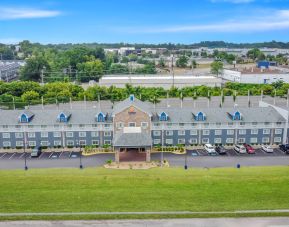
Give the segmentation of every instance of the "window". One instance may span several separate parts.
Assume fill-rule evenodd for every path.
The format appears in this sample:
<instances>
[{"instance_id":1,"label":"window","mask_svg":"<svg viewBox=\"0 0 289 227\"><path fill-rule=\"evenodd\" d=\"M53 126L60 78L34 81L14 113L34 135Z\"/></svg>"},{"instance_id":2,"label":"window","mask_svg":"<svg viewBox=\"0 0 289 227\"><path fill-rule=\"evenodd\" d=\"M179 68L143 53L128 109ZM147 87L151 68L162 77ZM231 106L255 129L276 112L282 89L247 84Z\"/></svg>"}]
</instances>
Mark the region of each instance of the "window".
<instances>
[{"instance_id":1,"label":"window","mask_svg":"<svg viewBox=\"0 0 289 227\"><path fill-rule=\"evenodd\" d=\"M185 126L185 124L183 123L179 123L179 125L181 128Z\"/></svg>"},{"instance_id":2,"label":"window","mask_svg":"<svg viewBox=\"0 0 289 227\"><path fill-rule=\"evenodd\" d=\"M3 147L11 147L11 142L7 141L4 141L3 143Z\"/></svg>"},{"instance_id":3,"label":"window","mask_svg":"<svg viewBox=\"0 0 289 227\"><path fill-rule=\"evenodd\" d=\"M68 128L72 128L72 124L68 124L67 126Z\"/></svg>"},{"instance_id":4,"label":"window","mask_svg":"<svg viewBox=\"0 0 289 227\"><path fill-rule=\"evenodd\" d=\"M258 134L258 129L251 129L251 134Z\"/></svg>"},{"instance_id":5,"label":"window","mask_svg":"<svg viewBox=\"0 0 289 227\"><path fill-rule=\"evenodd\" d=\"M235 124L232 122L228 122L228 126L231 127Z\"/></svg>"},{"instance_id":6,"label":"window","mask_svg":"<svg viewBox=\"0 0 289 227\"><path fill-rule=\"evenodd\" d=\"M282 129L275 129L275 134L277 135L282 134Z\"/></svg>"},{"instance_id":7,"label":"window","mask_svg":"<svg viewBox=\"0 0 289 227\"><path fill-rule=\"evenodd\" d=\"M202 112L200 112L195 116L195 120L198 121L205 121L206 117L205 116Z\"/></svg>"},{"instance_id":8,"label":"window","mask_svg":"<svg viewBox=\"0 0 289 227\"><path fill-rule=\"evenodd\" d=\"M215 144L221 144L221 138L215 138L214 141Z\"/></svg>"},{"instance_id":9,"label":"window","mask_svg":"<svg viewBox=\"0 0 289 227\"><path fill-rule=\"evenodd\" d=\"M270 142L270 138L268 137L263 137L262 139L262 143L269 143Z\"/></svg>"},{"instance_id":10,"label":"window","mask_svg":"<svg viewBox=\"0 0 289 227\"><path fill-rule=\"evenodd\" d=\"M240 126L245 126L245 122L240 122L240 124L239 122Z\"/></svg>"},{"instance_id":11,"label":"window","mask_svg":"<svg viewBox=\"0 0 289 227\"><path fill-rule=\"evenodd\" d=\"M234 142L233 138L227 138L226 140L226 144L233 144Z\"/></svg>"},{"instance_id":12,"label":"window","mask_svg":"<svg viewBox=\"0 0 289 227\"><path fill-rule=\"evenodd\" d=\"M221 127L222 124L218 122L217 124L216 122L216 127L219 127L217 128Z\"/></svg>"},{"instance_id":13,"label":"window","mask_svg":"<svg viewBox=\"0 0 289 227\"><path fill-rule=\"evenodd\" d=\"M91 132L91 137L98 137L99 136L99 132Z\"/></svg>"},{"instance_id":14,"label":"window","mask_svg":"<svg viewBox=\"0 0 289 227\"><path fill-rule=\"evenodd\" d=\"M97 116L97 121L100 122L104 122L105 120L105 115L103 113L99 113Z\"/></svg>"},{"instance_id":15,"label":"window","mask_svg":"<svg viewBox=\"0 0 289 227\"><path fill-rule=\"evenodd\" d=\"M241 120L242 118L241 113L238 111L236 111L233 115L233 117L232 115L233 120Z\"/></svg>"},{"instance_id":16,"label":"window","mask_svg":"<svg viewBox=\"0 0 289 227\"><path fill-rule=\"evenodd\" d=\"M3 138L7 138L6 139L10 138L10 133L4 133L2 134Z\"/></svg>"},{"instance_id":17,"label":"window","mask_svg":"<svg viewBox=\"0 0 289 227\"><path fill-rule=\"evenodd\" d=\"M191 123L192 128L193 127L197 127L197 123Z\"/></svg>"},{"instance_id":18,"label":"window","mask_svg":"<svg viewBox=\"0 0 289 227\"><path fill-rule=\"evenodd\" d=\"M23 141L16 141L16 147L23 147Z\"/></svg>"},{"instance_id":19,"label":"window","mask_svg":"<svg viewBox=\"0 0 289 227\"><path fill-rule=\"evenodd\" d=\"M85 128L85 125L83 124L79 124L79 128Z\"/></svg>"},{"instance_id":20,"label":"window","mask_svg":"<svg viewBox=\"0 0 289 227\"><path fill-rule=\"evenodd\" d=\"M238 138L238 143L241 144L245 143L245 138Z\"/></svg>"},{"instance_id":21,"label":"window","mask_svg":"<svg viewBox=\"0 0 289 227\"><path fill-rule=\"evenodd\" d=\"M184 136L185 134L185 130L179 130L178 133L179 136Z\"/></svg>"},{"instance_id":22,"label":"window","mask_svg":"<svg viewBox=\"0 0 289 227\"><path fill-rule=\"evenodd\" d=\"M94 128L97 128L99 126L96 124L92 124L93 129Z\"/></svg>"},{"instance_id":23,"label":"window","mask_svg":"<svg viewBox=\"0 0 289 227\"><path fill-rule=\"evenodd\" d=\"M250 138L250 143L255 144L257 144L257 140L258 142L257 138Z\"/></svg>"},{"instance_id":24,"label":"window","mask_svg":"<svg viewBox=\"0 0 289 227\"><path fill-rule=\"evenodd\" d=\"M28 138L35 138L35 132L28 132Z\"/></svg>"},{"instance_id":25,"label":"window","mask_svg":"<svg viewBox=\"0 0 289 227\"><path fill-rule=\"evenodd\" d=\"M209 138L203 138L202 141L203 144L208 144L209 142Z\"/></svg>"},{"instance_id":26,"label":"window","mask_svg":"<svg viewBox=\"0 0 289 227\"><path fill-rule=\"evenodd\" d=\"M23 133L15 133L15 138L19 138L17 139L22 138L23 138Z\"/></svg>"},{"instance_id":27,"label":"window","mask_svg":"<svg viewBox=\"0 0 289 227\"><path fill-rule=\"evenodd\" d=\"M22 114L19 119L20 122L23 123L28 123L29 121L29 119L27 115L26 114Z\"/></svg>"},{"instance_id":28,"label":"window","mask_svg":"<svg viewBox=\"0 0 289 227\"><path fill-rule=\"evenodd\" d=\"M82 146L86 146L86 140L79 140L79 145Z\"/></svg>"},{"instance_id":29,"label":"window","mask_svg":"<svg viewBox=\"0 0 289 227\"><path fill-rule=\"evenodd\" d=\"M47 128L47 125L41 125L42 130L43 129Z\"/></svg>"},{"instance_id":30,"label":"window","mask_svg":"<svg viewBox=\"0 0 289 227\"><path fill-rule=\"evenodd\" d=\"M196 130L190 130L190 135L198 135L198 131Z\"/></svg>"},{"instance_id":31,"label":"window","mask_svg":"<svg viewBox=\"0 0 289 227\"><path fill-rule=\"evenodd\" d=\"M110 137L111 136L111 132L109 131L105 131L104 134L105 137Z\"/></svg>"},{"instance_id":32,"label":"window","mask_svg":"<svg viewBox=\"0 0 289 227\"><path fill-rule=\"evenodd\" d=\"M61 137L61 132L53 132L53 136L57 138Z\"/></svg>"},{"instance_id":33,"label":"window","mask_svg":"<svg viewBox=\"0 0 289 227\"><path fill-rule=\"evenodd\" d=\"M245 135L246 134L246 130L245 129L241 129L240 131L239 129L239 135Z\"/></svg>"},{"instance_id":34,"label":"window","mask_svg":"<svg viewBox=\"0 0 289 227\"><path fill-rule=\"evenodd\" d=\"M203 130L202 133L204 135L209 135L210 133L210 131L208 130Z\"/></svg>"},{"instance_id":35,"label":"window","mask_svg":"<svg viewBox=\"0 0 289 227\"><path fill-rule=\"evenodd\" d=\"M86 137L86 132L79 132L79 137Z\"/></svg>"},{"instance_id":36,"label":"window","mask_svg":"<svg viewBox=\"0 0 289 227\"><path fill-rule=\"evenodd\" d=\"M159 120L162 121L167 121L168 119L168 115L164 112L162 112L159 116Z\"/></svg>"},{"instance_id":37,"label":"window","mask_svg":"<svg viewBox=\"0 0 289 227\"><path fill-rule=\"evenodd\" d=\"M73 136L73 132L66 132L66 137L72 138Z\"/></svg>"},{"instance_id":38,"label":"window","mask_svg":"<svg viewBox=\"0 0 289 227\"><path fill-rule=\"evenodd\" d=\"M274 140L275 143L281 143L281 137L275 137Z\"/></svg>"},{"instance_id":39,"label":"window","mask_svg":"<svg viewBox=\"0 0 289 227\"><path fill-rule=\"evenodd\" d=\"M141 127L144 129L148 128L148 122L141 122Z\"/></svg>"},{"instance_id":40,"label":"window","mask_svg":"<svg viewBox=\"0 0 289 227\"><path fill-rule=\"evenodd\" d=\"M104 144L107 145L111 145L111 140L104 140Z\"/></svg>"},{"instance_id":41,"label":"window","mask_svg":"<svg viewBox=\"0 0 289 227\"><path fill-rule=\"evenodd\" d=\"M29 130L30 129L34 128L34 126L32 125L28 125Z\"/></svg>"},{"instance_id":42,"label":"window","mask_svg":"<svg viewBox=\"0 0 289 227\"><path fill-rule=\"evenodd\" d=\"M3 129L8 129L8 125L3 125L3 127L2 125Z\"/></svg>"},{"instance_id":43,"label":"window","mask_svg":"<svg viewBox=\"0 0 289 227\"><path fill-rule=\"evenodd\" d=\"M15 125L16 130L17 129L20 129L22 127L19 125Z\"/></svg>"},{"instance_id":44,"label":"window","mask_svg":"<svg viewBox=\"0 0 289 227\"><path fill-rule=\"evenodd\" d=\"M155 145L159 145L161 142L161 140L159 139L154 139L153 142Z\"/></svg>"},{"instance_id":45,"label":"window","mask_svg":"<svg viewBox=\"0 0 289 227\"><path fill-rule=\"evenodd\" d=\"M122 122L117 122L116 125L117 129L122 129L124 127L124 123Z\"/></svg>"},{"instance_id":46,"label":"window","mask_svg":"<svg viewBox=\"0 0 289 227\"><path fill-rule=\"evenodd\" d=\"M185 144L185 139L178 139L178 144Z\"/></svg>"},{"instance_id":47,"label":"window","mask_svg":"<svg viewBox=\"0 0 289 227\"><path fill-rule=\"evenodd\" d=\"M203 124L205 128L208 128L209 127L209 123L205 123Z\"/></svg>"},{"instance_id":48,"label":"window","mask_svg":"<svg viewBox=\"0 0 289 227\"><path fill-rule=\"evenodd\" d=\"M136 122L129 122L128 125L128 127L136 127Z\"/></svg>"},{"instance_id":49,"label":"window","mask_svg":"<svg viewBox=\"0 0 289 227\"><path fill-rule=\"evenodd\" d=\"M252 126L257 126L259 124L256 122L252 122Z\"/></svg>"},{"instance_id":50,"label":"window","mask_svg":"<svg viewBox=\"0 0 289 227\"><path fill-rule=\"evenodd\" d=\"M227 135L234 135L234 130L227 130Z\"/></svg>"},{"instance_id":51,"label":"window","mask_svg":"<svg viewBox=\"0 0 289 227\"><path fill-rule=\"evenodd\" d=\"M270 129L263 129L263 134L270 134Z\"/></svg>"},{"instance_id":52,"label":"window","mask_svg":"<svg viewBox=\"0 0 289 227\"><path fill-rule=\"evenodd\" d=\"M168 128L172 127L172 123L167 123L167 125L166 123L167 127L170 127Z\"/></svg>"},{"instance_id":53,"label":"window","mask_svg":"<svg viewBox=\"0 0 289 227\"><path fill-rule=\"evenodd\" d=\"M55 128L53 129L57 129L61 126L55 124L53 127Z\"/></svg>"},{"instance_id":54,"label":"window","mask_svg":"<svg viewBox=\"0 0 289 227\"><path fill-rule=\"evenodd\" d=\"M109 124L104 124L105 129L106 128L110 128L111 125Z\"/></svg>"},{"instance_id":55,"label":"window","mask_svg":"<svg viewBox=\"0 0 289 227\"><path fill-rule=\"evenodd\" d=\"M154 126L159 127L160 125L160 123L154 123Z\"/></svg>"},{"instance_id":56,"label":"window","mask_svg":"<svg viewBox=\"0 0 289 227\"><path fill-rule=\"evenodd\" d=\"M67 140L67 146L74 146L74 141L72 140Z\"/></svg>"},{"instance_id":57,"label":"window","mask_svg":"<svg viewBox=\"0 0 289 227\"><path fill-rule=\"evenodd\" d=\"M49 142L47 141L41 141L41 146L48 146L49 144Z\"/></svg>"},{"instance_id":58,"label":"window","mask_svg":"<svg viewBox=\"0 0 289 227\"><path fill-rule=\"evenodd\" d=\"M35 147L36 145L36 141L28 141L28 146L31 147Z\"/></svg>"},{"instance_id":59,"label":"window","mask_svg":"<svg viewBox=\"0 0 289 227\"><path fill-rule=\"evenodd\" d=\"M272 123L268 122L263 123L267 126L272 125L270 124Z\"/></svg>"},{"instance_id":60,"label":"window","mask_svg":"<svg viewBox=\"0 0 289 227\"><path fill-rule=\"evenodd\" d=\"M165 142L167 145L172 145L173 144L173 140L171 139L166 139Z\"/></svg>"},{"instance_id":61,"label":"window","mask_svg":"<svg viewBox=\"0 0 289 227\"><path fill-rule=\"evenodd\" d=\"M156 136L160 136L161 135L161 131L157 130L158 131L153 131L153 135Z\"/></svg>"},{"instance_id":62,"label":"window","mask_svg":"<svg viewBox=\"0 0 289 227\"><path fill-rule=\"evenodd\" d=\"M277 127L278 126L282 125L282 122L276 122Z\"/></svg>"},{"instance_id":63,"label":"window","mask_svg":"<svg viewBox=\"0 0 289 227\"><path fill-rule=\"evenodd\" d=\"M47 138L48 136L48 132L41 132L41 137L43 138Z\"/></svg>"},{"instance_id":64,"label":"window","mask_svg":"<svg viewBox=\"0 0 289 227\"><path fill-rule=\"evenodd\" d=\"M190 141L190 144L198 144L198 140L195 138L191 138L193 139L190 139L189 143Z\"/></svg>"},{"instance_id":65,"label":"window","mask_svg":"<svg viewBox=\"0 0 289 227\"><path fill-rule=\"evenodd\" d=\"M92 145L98 146L99 144L99 140L92 140Z\"/></svg>"},{"instance_id":66,"label":"window","mask_svg":"<svg viewBox=\"0 0 289 227\"><path fill-rule=\"evenodd\" d=\"M60 115L59 113L58 120L60 122L67 122L68 121L68 117L63 113L61 113Z\"/></svg>"},{"instance_id":67,"label":"window","mask_svg":"<svg viewBox=\"0 0 289 227\"><path fill-rule=\"evenodd\" d=\"M215 130L215 135L222 135L222 130Z\"/></svg>"},{"instance_id":68,"label":"window","mask_svg":"<svg viewBox=\"0 0 289 227\"><path fill-rule=\"evenodd\" d=\"M54 146L61 146L61 141L57 140L58 141L54 141Z\"/></svg>"},{"instance_id":69,"label":"window","mask_svg":"<svg viewBox=\"0 0 289 227\"><path fill-rule=\"evenodd\" d=\"M171 130L167 130L166 132L166 136L173 136L173 131Z\"/></svg>"}]
</instances>

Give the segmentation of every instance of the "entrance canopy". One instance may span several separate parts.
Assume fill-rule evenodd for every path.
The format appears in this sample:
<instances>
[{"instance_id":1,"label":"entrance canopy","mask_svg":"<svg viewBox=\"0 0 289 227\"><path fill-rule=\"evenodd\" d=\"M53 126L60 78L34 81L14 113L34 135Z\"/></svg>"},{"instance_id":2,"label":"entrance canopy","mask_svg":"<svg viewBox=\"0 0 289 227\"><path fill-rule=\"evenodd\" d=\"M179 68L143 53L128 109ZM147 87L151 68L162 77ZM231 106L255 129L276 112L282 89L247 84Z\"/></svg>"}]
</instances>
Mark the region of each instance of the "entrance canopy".
<instances>
[{"instance_id":1,"label":"entrance canopy","mask_svg":"<svg viewBox=\"0 0 289 227\"><path fill-rule=\"evenodd\" d=\"M120 133L115 136L114 143L113 142L114 147L129 148L150 147L152 146L152 141L151 136L147 133Z\"/></svg>"}]
</instances>

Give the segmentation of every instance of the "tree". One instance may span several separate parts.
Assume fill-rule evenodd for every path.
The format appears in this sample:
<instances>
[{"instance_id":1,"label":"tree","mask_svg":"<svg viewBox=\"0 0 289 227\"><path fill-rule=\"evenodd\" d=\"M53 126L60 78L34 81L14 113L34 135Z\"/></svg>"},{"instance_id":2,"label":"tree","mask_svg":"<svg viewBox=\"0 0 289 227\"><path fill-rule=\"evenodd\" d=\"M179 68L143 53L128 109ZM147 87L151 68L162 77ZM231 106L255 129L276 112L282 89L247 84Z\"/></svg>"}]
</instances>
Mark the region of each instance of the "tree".
<instances>
[{"instance_id":1,"label":"tree","mask_svg":"<svg viewBox=\"0 0 289 227\"><path fill-rule=\"evenodd\" d=\"M135 71L136 73L143 74L155 74L157 73L155 65L152 63L148 64L144 65L145 66L141 68L137 68Z\"/></svg>"},{"instance_id":2,"label":"tree","mask_svg":"<svg viewBox=\"0 0 289 227\"><path fill-rule=\"evenodd\" d=\"M77 66L78 72L79 72L81 76L80 79L81 82L86 82L92 79L98 81L101 76L104 72L104 67L103 63L99 60L94 60L96 61L90 61L82 63L79 63Z\"/></svg>"},{"instance_id":3,"label":"tree","mask_svg":"<svg viewBox=\"0 0 289 227\"><path fill-rule=\"evenodd\" d=\"M247 57L253 60L257 60L256 59L260 60L264 60L265 58L265 57L264 53L259 50L258 48L256 48L249 50L247 53Z\"/></svg>"},{"instance_id":4,"label":"tree","mask_svg":"<svg viewBox=\"0 0 289 227\"><path fill-rule=\"evenodd\" d=\"M114 74L127 74L129 73L129 69L126 65L120 64L113 64L110 66L109 73Z\"/></svg>"},{"instance_id":5,"label":"tree","mask_svg":"<svg viewBox=\"0 0 289 227\"><path fill-rule=\"evenodd\" d=\"M192 60L192 68L195 68L193 69L197 68L197 64L196 60Z\"/></svg>"},{"instance_id":6,"label":"tree","mask_svg":"<svg viewBox=\"0 0 289 227\"><path fill-rule=\"evenodd\" d=\"M220 61L213 61L215 62L211 63L211 73L216 75L218 76L223 69L223 63Z\"/></svg>"},{"instance_id":7,"label":"tree","mask_svg":"<svg viewBox=\"0 0 289 227\"><path fill-rule=\"evenodd\" d=\"M28 91L24 93L21 97L21 98L23 102L27 102L27 103L31 104L32 101L36 101L39 100L39 93L38 93L34 91Z\"/></svg>"},{"instance_id":8,"label":"tree","mask_svg":"<svg viewBox=\"0 0 289 227\"><path fill-rule=\"evenodd\" d=\"M41 79L41 71L45 69L45 71L49 71L50 69L50 67L47 61L43 55L41 54L39 54L39 55L31 57L26 61L26 65L21 69L20 74L20 79L25 80L30 80L39 82ZM44 74L45 76L48 74Z\"/></svg>"},{"instance_id":9,"label":"tree","mask_svg":"<svg viewBox=\"0 0 289 227\"><path fill-rule=\"evenodd\" d=\"M189 60L187 56L183 55L181 56L180 56L178 60L176 62L176 66L182 68L183 68L187 67L188 61Z\"/></svg>"},{"instance_id":10,"label":"tree","mask_svg":"<svg viewBox=\"0 0 289 227\"><path fill-rule=\"evenodd\" d=\"M165 66L165 62L163 58L159 58L161 59L159 60L158 65L160 68L164 68Z\"/></svg>"}]
</instances>

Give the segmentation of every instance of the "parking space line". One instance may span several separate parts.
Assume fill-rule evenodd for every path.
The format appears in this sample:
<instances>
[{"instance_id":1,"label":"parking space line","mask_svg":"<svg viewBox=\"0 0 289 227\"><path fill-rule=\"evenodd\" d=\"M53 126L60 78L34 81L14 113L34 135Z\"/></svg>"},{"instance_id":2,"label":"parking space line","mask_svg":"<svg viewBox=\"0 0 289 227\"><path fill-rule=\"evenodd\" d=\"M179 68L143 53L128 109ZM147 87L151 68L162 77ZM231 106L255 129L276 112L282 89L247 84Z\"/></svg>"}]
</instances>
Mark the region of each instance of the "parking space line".
<instances>
[{"instance_id":1,"label":"parking space line","mask_svg":"<svg viewBox=\"0 0 289 227\"><path fill-rule=\"evenodd\" d=\"M23 158L21 157L25 155L25 153L22 153L19 158L19 159Z\"/></svg>"},{"instance_id":2,"label":"parking space line","mask_svg":"<svg viewBox=\"0 0 289 227\"><path fill-rule=\"evenodd\" d=\"M41 157L44 153L43 151L38 158L40 159Z\"/></svg>"},{"instance_id":3,"label":"parking space line","mask_svg":"<svg viewBox=\"0 0 289 227\"><path fill-rule=\"evenodd\" d=\"M1 157L0 155L0 159L4 157L7 153L4 153Z\"/></svg>"},{"instance_id":4,"label":"parking space line","mask_svg":"<svg viewBox=\"0 0 289 227\"><path fill-rule=\"evenodd\" d=\"M63 153L63 151L62 151L59 156L59 159Z\"/></svg>"},{"instance_id":5,"label":"parking space line","mask_svg":"<svg viewBox=\"0 0 289 227\"><path fill-rule=\"evenodd\" d=\"M54 152L52 152L49 156L48 158L50 159Z\"/></svg>"},{"instance_id":6,"label":"parking space line","mask_svg":"<svg viewBox=\"0 0 289 227\"><path fill-rule=\"evenodd\" d=\"M10 159L17 153L13 153L9 158Z\"/></svg>"},{"instance_id":7,"label":"parking space line","mask_svg":"<svg viewBox=\"0 0 289 227\"><path fill-rule=\"evenodd\" d=\"M72 154L72 150L69 155L69 159L70 158Z\"/></svg>"}]
</instances>

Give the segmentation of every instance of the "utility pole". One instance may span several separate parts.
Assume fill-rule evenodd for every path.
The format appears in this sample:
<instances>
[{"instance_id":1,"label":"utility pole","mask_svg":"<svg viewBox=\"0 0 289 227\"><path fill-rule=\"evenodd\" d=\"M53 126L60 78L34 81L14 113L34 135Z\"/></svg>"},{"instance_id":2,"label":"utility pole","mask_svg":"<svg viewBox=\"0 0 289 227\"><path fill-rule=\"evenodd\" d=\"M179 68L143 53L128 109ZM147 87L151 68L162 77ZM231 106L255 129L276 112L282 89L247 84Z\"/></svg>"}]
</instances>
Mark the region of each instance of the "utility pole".
<instances>
[{"instance_id":1,"label":"utility pole","mask_svg":"<svg viewBox=\"0 0 289 227\"><path fill-rule=\"evenodd\" d=\"M44 66L42 70L41 68L41 84L44 85L44 71L45 67Z\"/></svg>"},{"instance_id":2,"label":"utility pole","mask_svg":"<svg viewBox=\"0 0 289 227\"><path fill-rule=\"evenodd\" d=\"M175 84L174 71L174 55L172 55L172 60L171 64L173 65L171 65L172 73L173 81L173 85L172 85L174 88Z\"/></svg>"}]
</instances>

